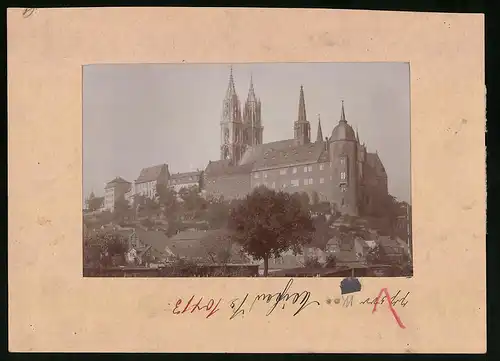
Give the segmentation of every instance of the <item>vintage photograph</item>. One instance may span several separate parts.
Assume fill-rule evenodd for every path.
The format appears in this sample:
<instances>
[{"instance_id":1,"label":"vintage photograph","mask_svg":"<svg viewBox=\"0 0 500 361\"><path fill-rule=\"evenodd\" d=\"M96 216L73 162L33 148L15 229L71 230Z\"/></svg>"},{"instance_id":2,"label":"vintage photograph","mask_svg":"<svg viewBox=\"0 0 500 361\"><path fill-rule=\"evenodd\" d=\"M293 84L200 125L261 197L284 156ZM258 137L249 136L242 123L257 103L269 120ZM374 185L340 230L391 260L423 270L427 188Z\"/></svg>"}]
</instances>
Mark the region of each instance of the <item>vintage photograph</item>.
<instances>
[{"instance_id":1,"label":"vintage photograph","mask_svg":"<svg viewBox=\"0 0 500 361\"><path fill-rule=\"evenodd\" d=\"M100 64L83 66L83 277L409 277L413 276L411 210L410 116L410 67L408 63L379 62L375 63L252 63L230 64Z\"/></svg>"}]
</instances>

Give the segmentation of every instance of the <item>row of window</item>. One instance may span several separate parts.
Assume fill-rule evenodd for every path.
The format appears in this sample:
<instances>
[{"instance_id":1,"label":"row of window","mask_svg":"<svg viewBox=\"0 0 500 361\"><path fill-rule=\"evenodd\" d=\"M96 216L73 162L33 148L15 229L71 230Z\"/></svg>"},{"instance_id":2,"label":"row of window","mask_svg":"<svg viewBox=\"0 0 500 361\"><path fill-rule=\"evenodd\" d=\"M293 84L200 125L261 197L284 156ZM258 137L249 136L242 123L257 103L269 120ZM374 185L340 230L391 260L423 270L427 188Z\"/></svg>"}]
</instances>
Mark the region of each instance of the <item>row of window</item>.
<instances>
[{"instance_id":1,"label":"row of window","mask_svg":"<svg viewBox=\"0 0 500 361\"><path fill-rule=\"evenodd\" d=\"M266 181L262 183L256 182L254 186L257 187L261 185L268 186L269 186L273 189L276 188L276 184L277 183L273 182L269 185ZM312 178L308 178L303 180L303 185L305 186L310 185L314 185L314 179ZM300 180L295 179L290 181L290 186L292 187L296 187L300 186ZM340 187L341 192L346 192L347 190L347 186L344 182ZM324 184L325 180L322 176L320 179L319 177L319 184ZM287 183L283 183L280 187L285 188L289 185ZM332 180L332 178L330 175L330 180Z\"/></svg>"},{"instance_id":2,"label":"row of window","mask_svg":"<svg viewBox=\"0 0 500 361\"><path fill-rule=\"evenodd\" d=\"M312 172L313 170L313 165L303 166L303 172L305 173ZM286 175L288 171L288 168L282 168L284 169L280 169L279 174L282 175ZM324 170L325 168L325 164L319 164L318 166L320 171ZM298 172L298 168L293 166L292 170L292 174L296 174ZM260 173L255 173L254 176L255 180L260 178ZM267 178L267 172L262 172L262 176L263 178Z\"/></svg>"}]
</instances>

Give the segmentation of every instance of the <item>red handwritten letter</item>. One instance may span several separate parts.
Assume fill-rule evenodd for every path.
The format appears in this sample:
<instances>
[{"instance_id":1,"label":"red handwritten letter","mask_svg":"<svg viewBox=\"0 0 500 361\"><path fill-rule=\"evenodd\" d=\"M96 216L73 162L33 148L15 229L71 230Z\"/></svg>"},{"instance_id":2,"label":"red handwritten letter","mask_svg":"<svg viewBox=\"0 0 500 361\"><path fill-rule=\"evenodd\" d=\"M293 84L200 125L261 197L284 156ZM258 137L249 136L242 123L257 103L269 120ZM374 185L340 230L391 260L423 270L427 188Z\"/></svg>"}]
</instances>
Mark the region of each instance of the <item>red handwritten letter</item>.
<instances>
[{"instance_id":1,"label":"red handwritten letter","mask_svg":"<svg viewBox=\"0 0 500 361\"><path fill-rule=\"evenodd\" d=\"M399 317L399 316L394 308L393 309L392 302L389 292L388 292L387 288L383 288L380 292L377 298L376 298L372 313L376 311L378 303L378 300L381 298L382 294L385 294L387 298L388 302L389 309L390 309L395 319L399 326L400 327L404 329L406 328Z\"/></svg>"}]
</instances>

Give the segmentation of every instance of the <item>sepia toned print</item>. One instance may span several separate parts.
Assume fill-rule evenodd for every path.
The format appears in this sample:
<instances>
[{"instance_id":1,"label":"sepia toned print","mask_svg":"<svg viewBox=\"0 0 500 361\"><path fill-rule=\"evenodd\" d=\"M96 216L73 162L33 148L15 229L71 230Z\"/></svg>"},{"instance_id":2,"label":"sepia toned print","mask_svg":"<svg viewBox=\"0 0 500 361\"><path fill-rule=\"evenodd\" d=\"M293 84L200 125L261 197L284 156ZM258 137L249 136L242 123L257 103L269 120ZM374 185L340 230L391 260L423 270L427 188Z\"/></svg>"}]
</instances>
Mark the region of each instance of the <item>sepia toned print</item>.
<instances>
[{"instance_id":1,"label":"sepia toned print","mask_svg":"<svg viewBox=\"0 0 500 361\"><path fill-rule=\"evenodd\" d=\"M88 65L83 70L84 232L83 237L84 277L384 277L413 276L411 227L410 166L409 65L401 63L331 63L301 64ZM237 88L237 77L247 85L243 98Z\"/></svg>"}]
</instances>

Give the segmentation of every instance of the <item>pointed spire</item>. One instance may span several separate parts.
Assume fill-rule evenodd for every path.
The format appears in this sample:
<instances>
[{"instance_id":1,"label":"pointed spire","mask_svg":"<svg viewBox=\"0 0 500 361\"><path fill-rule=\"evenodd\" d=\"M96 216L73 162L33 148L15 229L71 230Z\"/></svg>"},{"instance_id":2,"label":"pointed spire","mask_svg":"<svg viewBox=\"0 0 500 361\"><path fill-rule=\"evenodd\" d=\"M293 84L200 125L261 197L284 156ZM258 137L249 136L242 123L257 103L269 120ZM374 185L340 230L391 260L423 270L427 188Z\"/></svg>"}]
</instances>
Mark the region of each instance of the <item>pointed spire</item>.
<instances>
[{"instance_id":1,"label":"pointed spire","mask_svg":"<svg viewBox=\"0 0 500 361\"><path fill-rule=\"evenodd\" d=\"M359 144L359 135L358 128L356 125L356 140Z\"/></svg>"},{"instance_id":2,"label":"pointed spire","mask_svg":"<svg viewBox=\"0 0 500 361\"><path fill-rule=\"evenodd\" d=\"M322 142L323 140L322 130L321 125L320 114L318 114L318 123L317 138L316 142Z\"/></svg>"},{"instance_id":3,"label":"pointed spire","mask_svg":"<svg viewBox=\"0 0 500 361\"><path fill-rule=\"evenodd\" d=\"M303 89L303 85L301 85L300 90L299 106L298 113L298 117L297 122L302 123L307 122L306 112L305 105L304 93Z\"/></svg>"},{"instance_id":4,"label":"pointed spire","mask_svg":"<svg viewBox=\"0 0 500 361\"><path fill-rule=\"evenodd\" d=\"M249 91L247 99L247 102L257 102L257 99L255 93L253 81L253 75L251 72L250 79L250 84Z\"/></svg>"},{"instance_id":5,"label":"pointed spire","mask_svg":"<svg viewBox=\"0 0 500 361\"><path fill-rule=\"evenodd\" d=\"M235 95L236 95L236 91L234 82L233 73L233 68L231 64L230 69L230 74L228 86L226 94L226 99L228 99Z\"/></svg>"},{"instance_id":6,"label":"pointed spire","mask_svg":"<svg viewBox=\"0 0 500 361\"><path fill-rule=\"evenodd\" d=\"M342 121L346 122L344 107L344 100L340 101L342 102L341 111L341 116L340 121Z\"/></svg>"}]
</instances>

